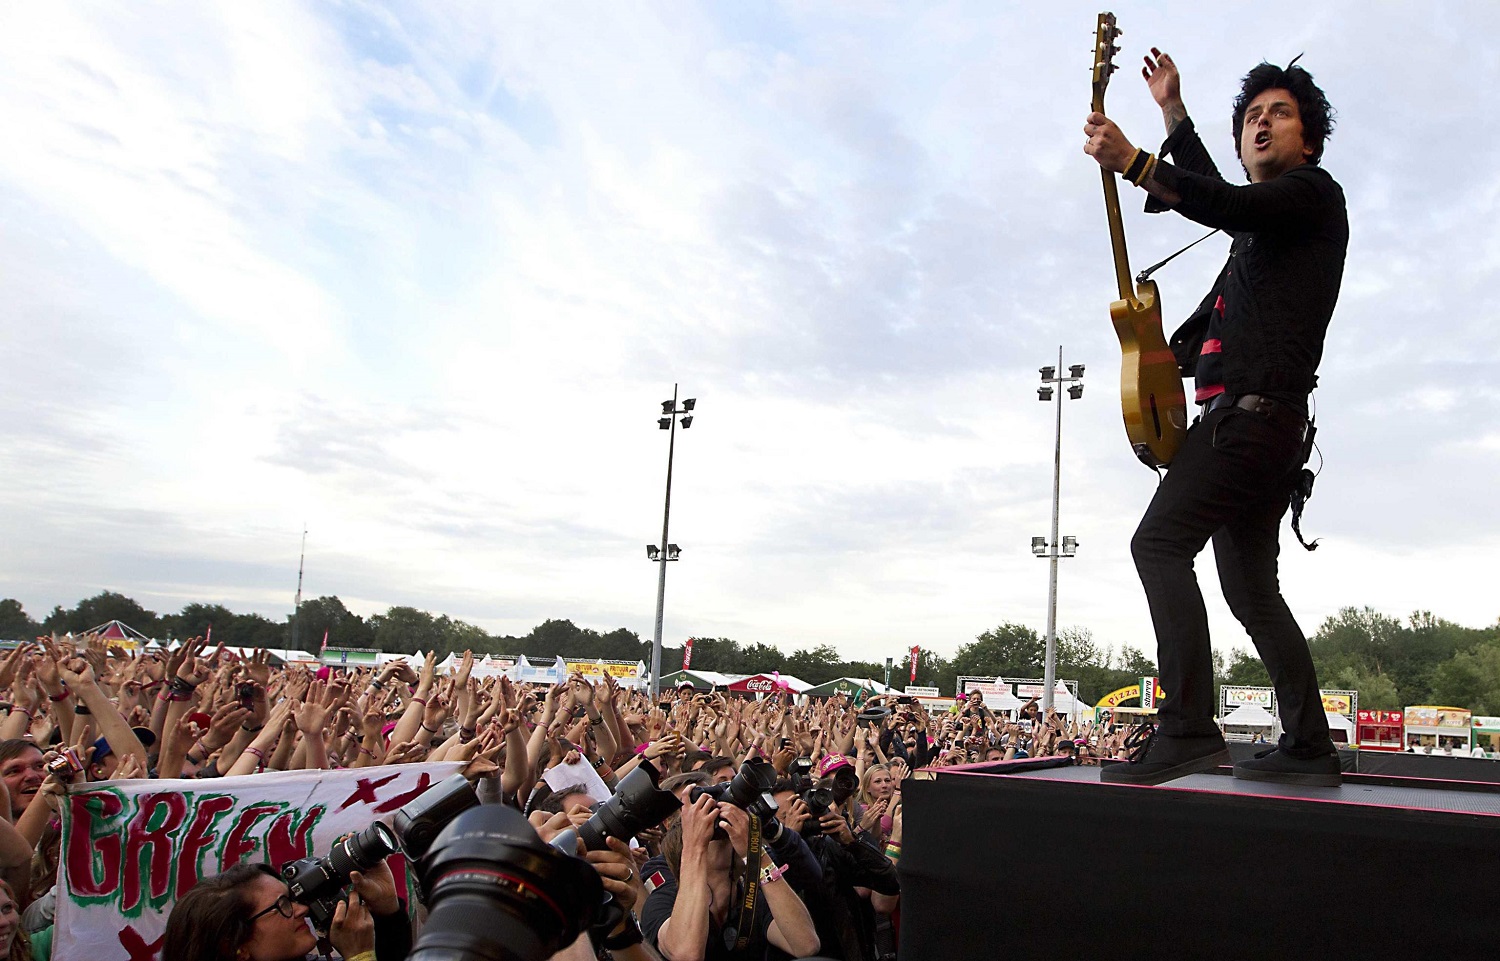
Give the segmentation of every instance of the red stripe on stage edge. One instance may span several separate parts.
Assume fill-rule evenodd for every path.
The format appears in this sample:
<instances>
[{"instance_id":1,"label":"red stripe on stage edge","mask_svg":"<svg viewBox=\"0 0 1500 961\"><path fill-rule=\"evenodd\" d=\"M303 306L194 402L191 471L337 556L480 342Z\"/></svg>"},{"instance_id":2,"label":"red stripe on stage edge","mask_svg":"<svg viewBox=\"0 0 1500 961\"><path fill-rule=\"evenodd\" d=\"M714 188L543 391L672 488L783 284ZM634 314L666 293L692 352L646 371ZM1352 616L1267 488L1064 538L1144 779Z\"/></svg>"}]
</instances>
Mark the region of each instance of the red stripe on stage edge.
<instances>
[{"instance_id":1,"label":"red stripe on stage edge","mask_svg":"<svg viewBox=\"0 0 1500 961\"><path fill-rule=\"evenodd\" d=\"M1198 388L1195 393L1195 401L1201 404L1225 392L1224 386L1211 386L1207 387Z\"/></svg>"},{"instance_id":2,"label":"red stripe on stage edge","mask_svg":"<svg viewBox=\"0 0 1500 961\"><path fill-rule=\"evenodd\" d=\"M1222 343L1220 339L1216 338L1209 338L1204 341L1200 353L1202 355L1213 354L1222 352Z\"/></svg>"}]
</instances>

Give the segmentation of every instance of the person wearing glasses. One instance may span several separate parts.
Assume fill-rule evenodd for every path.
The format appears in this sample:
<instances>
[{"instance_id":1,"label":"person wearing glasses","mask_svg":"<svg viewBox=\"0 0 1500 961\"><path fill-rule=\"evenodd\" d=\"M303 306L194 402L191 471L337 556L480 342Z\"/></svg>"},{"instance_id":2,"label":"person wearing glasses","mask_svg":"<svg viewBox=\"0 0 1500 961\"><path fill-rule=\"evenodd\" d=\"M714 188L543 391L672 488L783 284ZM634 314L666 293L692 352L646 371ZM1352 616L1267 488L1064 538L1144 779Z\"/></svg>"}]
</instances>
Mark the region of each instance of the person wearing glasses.
<instances>
[{"instance_id":1,"label":"person wearing glasses","mask_svg":"<svg viewBox=\"0 0 1500 961\"><path fill-rule=\"evenodd\" d=\"M307 918L308 908L292 899L286 885L269 865L242 863L201 881L176 903L169 917L162 950L162 961L303 961L317 946L317 936ZM389 869L383 862L364 875L355 872L347 901L339 905L328 933L331 944L346 961L403 961L411 946L411 925Z\"/></svg>"}]
</instances>

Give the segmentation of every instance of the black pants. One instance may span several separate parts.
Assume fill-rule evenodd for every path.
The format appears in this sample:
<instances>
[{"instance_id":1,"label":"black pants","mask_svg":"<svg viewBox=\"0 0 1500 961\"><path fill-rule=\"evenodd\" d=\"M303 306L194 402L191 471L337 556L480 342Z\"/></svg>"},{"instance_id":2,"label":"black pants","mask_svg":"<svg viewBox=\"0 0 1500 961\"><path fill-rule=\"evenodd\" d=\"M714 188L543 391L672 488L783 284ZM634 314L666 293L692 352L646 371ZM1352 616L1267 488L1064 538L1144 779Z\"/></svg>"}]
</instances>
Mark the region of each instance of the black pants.
<instances>
[{"instance_id":1,"label":"black pants","mask_svg":"<svg viewBox=\"0 0 1500 961\"><path fill-rule=\"evenodd\" d=\"M1248 632L1275 686L1283 728L1282 749L1296 756L1311 756L1333 750L1307 642L1281 595L1278 578L1279 531L1301 463L1302 440L1294 431L1270 423L1264 415L1230 406L1209 412L1189 432L1133 537L1132 553L1147 596L1157 638L1161 682L1166 696L1157 713L1162 734L1176 736L1216 734L1213 666L1206 612L1194 571L1194 560L1211 537L1223 592L1229 607Z\"/></svg>"}]
</instances>

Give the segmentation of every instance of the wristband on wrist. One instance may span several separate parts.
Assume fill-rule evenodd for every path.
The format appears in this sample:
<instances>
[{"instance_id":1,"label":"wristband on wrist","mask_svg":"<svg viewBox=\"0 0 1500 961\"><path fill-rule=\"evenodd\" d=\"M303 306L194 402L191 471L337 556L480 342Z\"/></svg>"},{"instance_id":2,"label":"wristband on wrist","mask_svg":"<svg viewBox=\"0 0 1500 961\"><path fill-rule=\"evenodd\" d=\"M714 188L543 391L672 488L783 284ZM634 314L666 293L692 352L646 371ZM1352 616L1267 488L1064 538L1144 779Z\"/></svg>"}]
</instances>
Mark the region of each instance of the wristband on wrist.
<instances>
[{"instance_id":1,"label":"wristband on wrist","mask_svg":"<svg viewBox=\"0 0 1500 961\"><path fill-rule=\"evenodd\" d=\"M253 745L245 747L245 753L248 753L259 759L260 766L264 767L266 760L264 753L258 748Z\"/></svg>"},{"instance_id":2,"label":"wristband on wrist","mask_svg":"<svg viewBox=\"0 0 1500 961\"><path fill-rule=\"evenodd\" d=\"M774 864L763 868L761 874L761 881L762 885L772 883L781 879L785 872L785 868Z\"/></svg>"},{"instance_id":3,"label":"wristband on wrist","mask_svg":"<svg viewBox=\"0 0 1500 961\"><path fill-rule=\"evenodd\" d=\"M262 730L265 724L261 724L253 727L243 724L241 726L241 730L248 733L256 733Z\"/></svg>"},{"instance_id":4,"label":"wristband on wrist","mask_svg":"<svg viewBox=\"0 0 1500 961\"><path fill-rule=\"evenodd\" d=\"M410 698L410 703L419 703L426 707L428 703L427 699L420 697L414 696Z\"/></svg>"},{"instance_id":5,"label":"wristband on wrist","mask_svg":"<svg viewBox=\"0 0 1500 961\"><path fill-rule=\"evenodd\" d=\"M55 695L49 694L48 696L50 701L54 703L58 703L66 699L71 695L71 691L64 684L61 693Z\"/></svg>"},{"instance_id":6,"label":"wristband on wrist","mask_svg":"<svg viewBox=\"0 0 1500 961\"><path fill-rule=\"evenodd\" d=\"M419 724L421 730L426 731L432 734L438 733L438 729L434 728L430 728L425 724L425 720Z\"/></svg>"},{"instance_id":7,"label":"wristband on wrist","mask_svg":"<svg viewBox=\"0 0 1500 961\"><path fill-rule=\"evenodd\" d=\"M9 712L20 712L26 715L30 719L34 717L34 716L30 710L18 704L12 704L9 708Z\"/></svg>"}]
</instances>

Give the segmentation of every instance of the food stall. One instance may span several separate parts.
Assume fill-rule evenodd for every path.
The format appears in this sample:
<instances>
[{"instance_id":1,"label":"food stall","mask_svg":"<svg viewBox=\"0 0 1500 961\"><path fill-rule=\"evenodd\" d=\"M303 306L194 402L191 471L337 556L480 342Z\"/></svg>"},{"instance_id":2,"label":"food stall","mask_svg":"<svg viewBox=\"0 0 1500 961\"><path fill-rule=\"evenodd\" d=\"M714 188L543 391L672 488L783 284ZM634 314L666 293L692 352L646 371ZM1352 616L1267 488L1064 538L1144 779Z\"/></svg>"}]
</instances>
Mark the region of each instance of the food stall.
<instances>
[{"instance_id":1,"label":"food stall","mask_svg":"<svg viewBox=\"0 0 1500 961\"><path fill-rule=\"evenodd\" d=\"M1362 750L1394 752L1402 751L1404 743L1404 714L1400 711L1376 710L1362 710L1357 711L1355 746Z\"/></svg>"},{"instance_id":2,"label":"food stall","mask_svg":"<svg viewBox=\"0 0 1500 961\"><path fill-rule=\"evenodd\" d=\"M1492 758L1500 757L1500 717L1474 715L1472 719L1472 745L1475 750L1482 749L1487 757Z\"/></svg>"},{"instance_id":3,"label":"food stall","mask_svg":"<svg viewBox=\"0 0 1500 961\"><path fill-rule=\"evenodd\" d=\"M1405 712L1404 739L1406 750L1429 754L1469 755L1471 749L1471 712L1465 709L1448 706L1408 706Z\"/></svg>"}]
</instances>

